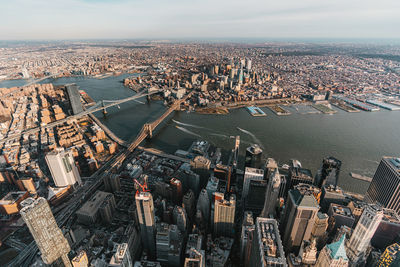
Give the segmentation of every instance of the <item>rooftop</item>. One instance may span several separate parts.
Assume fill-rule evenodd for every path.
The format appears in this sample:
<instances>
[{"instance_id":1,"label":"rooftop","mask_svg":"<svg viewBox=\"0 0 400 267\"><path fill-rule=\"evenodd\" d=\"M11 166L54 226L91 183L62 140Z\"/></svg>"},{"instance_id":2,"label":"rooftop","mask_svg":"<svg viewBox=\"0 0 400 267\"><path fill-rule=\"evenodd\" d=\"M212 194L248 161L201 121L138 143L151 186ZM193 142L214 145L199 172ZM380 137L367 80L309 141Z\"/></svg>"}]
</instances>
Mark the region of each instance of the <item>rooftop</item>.
<instances>
[{"instance_id":1,"label":"rooftop","mask_svg":"<svg viewBox=\"0 0 400 267\"><path fill-rule=\"evenodd\" d=\"M332 259L336 259L343 258L344 260L348 260L346 253L345 244L345 235L342 235L342 236L339 241L327 245L327 248L330 250Z\"/></svg>"}]
</instances>

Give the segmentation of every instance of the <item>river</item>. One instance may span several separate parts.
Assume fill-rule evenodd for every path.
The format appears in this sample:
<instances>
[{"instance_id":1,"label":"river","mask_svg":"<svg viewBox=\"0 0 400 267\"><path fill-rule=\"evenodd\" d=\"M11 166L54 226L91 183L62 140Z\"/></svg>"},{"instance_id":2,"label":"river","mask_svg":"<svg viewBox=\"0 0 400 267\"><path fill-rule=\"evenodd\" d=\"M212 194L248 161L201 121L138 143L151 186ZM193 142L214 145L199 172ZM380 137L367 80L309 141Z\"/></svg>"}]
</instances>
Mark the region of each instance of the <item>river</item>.
<instances>
[{"instance_id":1,"label":"river","mask_svg":"<svg viewBox=\"0 0 400 267\"><path fill-rule=\"evenodd\" d=\"M294 114L287 116L276 116L267 108L261 108L268 115L264 117L253 117L244 109L231 110L230 115L206 115L182 112L175 112L156 132L155 136L144 144L173 154L177 149L187 149L193 141L200 137L220 147L227 153L232 149L234 142L229 136L241 135L241 158L244 154L244 149L256 140L261 142L265 156L275 158L280 164L286 163L291 159L299 159L304 168L309 168L314 176L325 156L334 156L342 161L342 167L339 184L343 189L363 194L368 188L368 182L356 180L349 176L349 171L372 177L382 156L399 156L400 148L400 111L387 111L350 113L340 110L334 115L318 114ZM122 139L128 140L136 135L144 123L154 120L167 108L159 101L149 104L144 100L145 104L134 102L129 102L110 109L106 118L100 113L95 115ZM53 79L49 79L43 82L51 82L55 84L75 83L88 93L95 101L117 99L131 96L134 91L124 87L120 81L128 75L101 79L82 77L76 77ZM0 87L21 86L26 81L16 80L0 82ZM254 136L241 132L237 127L250 131Z\"/></svg>"}]
</instances>

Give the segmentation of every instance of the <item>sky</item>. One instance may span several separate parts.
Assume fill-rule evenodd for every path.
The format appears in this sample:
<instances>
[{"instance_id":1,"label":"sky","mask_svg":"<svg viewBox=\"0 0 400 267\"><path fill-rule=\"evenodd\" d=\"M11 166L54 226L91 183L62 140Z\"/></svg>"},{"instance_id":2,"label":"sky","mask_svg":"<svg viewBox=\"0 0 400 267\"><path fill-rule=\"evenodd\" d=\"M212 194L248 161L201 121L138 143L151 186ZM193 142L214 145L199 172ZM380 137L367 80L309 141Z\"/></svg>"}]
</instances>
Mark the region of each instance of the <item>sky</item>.
<instances>
[{"instance_id":1,"label":"sky","mask_svg":"<svg viewBox=\"0 0 400 267\"><path fill-rule=\"evenodd\" d=\"M0 40L28 40L101 39L171 39L244 38L333 38L400 39L400 0L251 0L88 0L0 0Z\"/></svg>"}]
</instances>

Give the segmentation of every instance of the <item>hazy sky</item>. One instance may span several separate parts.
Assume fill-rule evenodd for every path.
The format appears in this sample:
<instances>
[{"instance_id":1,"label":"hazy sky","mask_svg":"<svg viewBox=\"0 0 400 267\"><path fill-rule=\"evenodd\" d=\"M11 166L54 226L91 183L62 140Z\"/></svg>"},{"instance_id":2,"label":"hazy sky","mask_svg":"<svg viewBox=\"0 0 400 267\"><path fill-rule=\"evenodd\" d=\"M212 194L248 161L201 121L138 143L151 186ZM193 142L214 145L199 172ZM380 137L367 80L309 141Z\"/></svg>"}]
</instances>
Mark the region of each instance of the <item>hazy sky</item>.
<instances>
[{"instance_id":1,"label":"hazy sky","mask_svg":"<svg viewBox=\"0 0 400 267\"><path fill-rule=\"evenodd\" d=\"M231 37L286 38L400 38L400 0L251 0L88 0L0 0L0 39L5 40L38 39L81 39L104 38L155 38L159 39L178 38L227 38Z\"/></svg>"}]
</instances>

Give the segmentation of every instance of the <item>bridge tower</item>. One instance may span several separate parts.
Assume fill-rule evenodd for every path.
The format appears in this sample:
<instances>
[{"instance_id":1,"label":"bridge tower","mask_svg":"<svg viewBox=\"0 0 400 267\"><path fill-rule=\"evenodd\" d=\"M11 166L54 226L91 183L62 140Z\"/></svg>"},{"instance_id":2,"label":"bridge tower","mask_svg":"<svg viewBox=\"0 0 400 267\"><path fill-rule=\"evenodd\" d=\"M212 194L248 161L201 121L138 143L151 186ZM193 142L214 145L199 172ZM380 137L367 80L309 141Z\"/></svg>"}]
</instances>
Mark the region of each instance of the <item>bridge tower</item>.
<instances>
[{"instance_id":1,"label":"bridge tower","mask_svg":"<svg viewBox=\"0 0 400 267\"><path fill-rule=\"evenodd\" d=\"M103 112L104 117L107 113L107 109L106 111L104 100L102 100L102 107L104 108L103 111Z\"/></svg>"},{"instance_id":2,"label":"bridge tower","mask_svg":"<svg viewBox=\"0 0 400 267\"><path fill-rule=\"evenodd\" d=\"M152 138L152 129L151 124L147 123L145 125L144 123L144 128L145 130L148 134L148 138Z\"/></svg>"}]
</instances>

